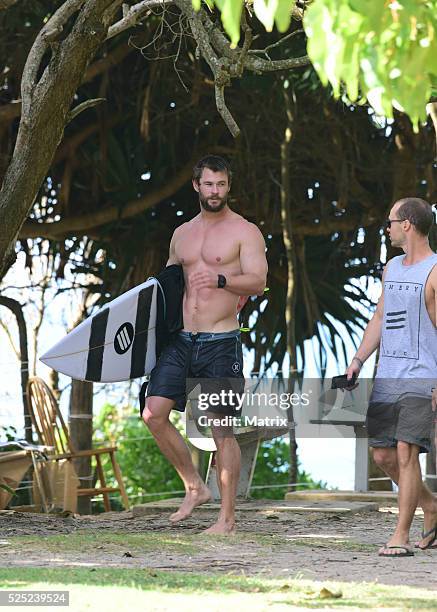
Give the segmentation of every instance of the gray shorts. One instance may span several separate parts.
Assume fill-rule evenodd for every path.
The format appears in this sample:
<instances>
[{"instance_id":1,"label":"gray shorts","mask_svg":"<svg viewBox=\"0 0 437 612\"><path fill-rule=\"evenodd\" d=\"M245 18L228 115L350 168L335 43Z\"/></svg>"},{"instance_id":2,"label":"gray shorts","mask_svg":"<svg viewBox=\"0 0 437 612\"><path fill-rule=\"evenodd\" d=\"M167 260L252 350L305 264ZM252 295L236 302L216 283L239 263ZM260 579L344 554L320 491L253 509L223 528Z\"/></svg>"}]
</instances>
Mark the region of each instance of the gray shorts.
<instances>
[{"instance_id":1,"label":"gray shorts","mask_svg":"<svg viewBox=\"0 0 437 612\"><path fill-rule=\"evenodd\" d=\"M431 398L421 397L407 393L399 397L397 401L392 403L378 402L370 402L368 410L366 423L370 447L395 448L399 440L419 446L421 452L430 452L434 433L434 414L432 410Z\"/></svg>"}]
</instances>

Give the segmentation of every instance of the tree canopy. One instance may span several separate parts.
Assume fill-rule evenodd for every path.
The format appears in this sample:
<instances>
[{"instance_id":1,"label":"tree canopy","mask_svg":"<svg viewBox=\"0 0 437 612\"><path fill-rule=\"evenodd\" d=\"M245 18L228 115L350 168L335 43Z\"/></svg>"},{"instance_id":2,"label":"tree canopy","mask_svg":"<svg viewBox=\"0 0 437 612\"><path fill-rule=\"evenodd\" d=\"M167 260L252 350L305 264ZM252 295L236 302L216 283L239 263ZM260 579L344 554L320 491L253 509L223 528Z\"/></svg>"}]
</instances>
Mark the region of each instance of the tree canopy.
<instances>
[{"instance_id":1,"label":"tree canopy","mask_svg":"<svg viewBox=\"0 0 437 612\"><path fill-rule=\"evenodd\" d=\"M287 32L293 15L302 18L303 26L308 37L308 55L322 82L331 84L335 96L346 94L352 102L367 100L378 114L393 118L393 108L408 114L415 126L426 119L426 105L437 92L437 0L374 0L370 2L363 0L271 0L255 0L246 3L269 32L275 23L279 32ZM221 12L223 25L235 48L240 39L240 20L244 30L244 0L208 0L208 5L216 5ZM193 4L198 11L201 5L200 0L193 0Z\"/></svg>"},{"instance_id":2,"label":"tree canopy","mask_svg":"<svg viewBox=\"0 0 437 612\"><path fill-rule=\"evenodd\" d=\"M58 73L60 55L69 53L78 28L84 37L89 33L89 18L82 15L83 3L76 3L60 34L47 34L47 28L62 7L73 6L73 2L16 2L3 13L8 16L7 36L0 40L0 52L5 65L0 100L1 175L5 177L0 198L3 245L17 235L11 246L25 252L30 267L33 255L47 254L53 261L54 277L61 281L69 269L77 285L99 294L100 304L147 277L165 264L169 240L175 227L198 212L190 181L193 163L208 151L229 157L235 173L230 205L261 228L266 240L270 271L268 300L249 301L247 316L257 320L253 332L244 336L247 347L256 348L256 370L281 362L286 350L284 304L288 278L280 199L282 184L280 150L288 129L291 140L289 163L289 204L298 293L296 316L297 344L302 348L306 339L327 333L328 343L335 349L336 320L345 321L351 333L366 321L355 305L366 298L353 280L379 271L382 226L392 199L413 193L435 200L435 135L430 121L415 134L407 115L396 111L393 122L379 116L367 105L356 105L345 99L334 99L330 90L324 87L306 57L306 37L296 14L285 37L276 31L269 33L245 7L244 44L232 50L219 22L220 15L203 6L198 14L187 3L133 3L124 14L114 13L106 17L106 32L80 77L75 73L78 85L60 111L55 98L38 98L50 80L59 78L58 97L66 94L61 88L69 70ZM22 74L42 31L49 39L35 73L35 85L26 94L39 103L21 105ZM228 126L238 118L240 136L234 139ZM86 4L104 10L105 2ZM289 100L288 111L284 103L285 92ZM220 81L225 71L229 81ZM226 105L222 104L226 84Z\"/></svg>"}]
</instances>

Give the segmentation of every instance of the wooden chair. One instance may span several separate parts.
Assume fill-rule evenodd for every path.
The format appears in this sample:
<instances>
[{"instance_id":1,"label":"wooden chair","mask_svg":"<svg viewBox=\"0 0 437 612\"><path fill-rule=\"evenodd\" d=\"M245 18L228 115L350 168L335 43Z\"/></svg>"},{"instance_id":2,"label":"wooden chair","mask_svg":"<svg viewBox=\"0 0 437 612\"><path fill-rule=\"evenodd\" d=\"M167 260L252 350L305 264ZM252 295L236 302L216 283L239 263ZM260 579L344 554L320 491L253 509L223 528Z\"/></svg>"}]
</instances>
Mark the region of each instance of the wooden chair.
<instances>
[{"instance_id":1,"label":"wooden chair","mask_svg":"<svg viewBox=\"0 0 437 612\"><path fill-rule=\"evenodd\" d=\"M32 457L30 451L22 450L14 450L12 451L4 451L0 453L0 510L5 509L12 497L13 493L19 486L23 477L32 464ZM7 489L1 487L1 485L5 485Z\"/></svg>"},{"instance_id":2,"label":"wooden chair","mask_svg":"<svg viewBox=\"0 0 437 612\"><path fill-rule=\"evenodd\" d=\"M126 510L129 510L129 502L123 482L120 468L116 460L115 453L117 449L115 446L85 450L76 450L71 443L68 429L64 421L56 400L50 388L41 378L35 377L29 379L27 389L29 408L32 422L41 444L54 450L49 451L49 458L53 460L72 459L84 457L95 457L97 472L101 487L81 488L76 491L79 496L90 496L102 494L104 502L105 511L111 511L109 493L119 492ZM109 454L118 487L107 487L102 465L101 456Z\"/></svg>"}]
</instances>

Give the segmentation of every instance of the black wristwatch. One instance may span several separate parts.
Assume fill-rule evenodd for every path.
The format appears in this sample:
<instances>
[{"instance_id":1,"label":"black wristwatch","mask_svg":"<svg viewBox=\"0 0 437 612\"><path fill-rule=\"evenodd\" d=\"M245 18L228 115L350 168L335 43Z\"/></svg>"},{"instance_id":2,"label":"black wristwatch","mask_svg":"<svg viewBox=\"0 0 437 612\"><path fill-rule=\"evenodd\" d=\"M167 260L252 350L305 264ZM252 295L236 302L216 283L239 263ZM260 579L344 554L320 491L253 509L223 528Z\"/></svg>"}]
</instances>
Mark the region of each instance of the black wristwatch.
<instances>
[{"instance_id":1,"label":"black wristwatch","mask_svg":"<svg viewBox=\"0 0 437 612\"><path fill-rule=\"evenodd\" d=\"M218 288L224 288L226 285L227 281L225 276L221 274L218 274L218 278L217 285Z\"/></svg>"}]
</instances>

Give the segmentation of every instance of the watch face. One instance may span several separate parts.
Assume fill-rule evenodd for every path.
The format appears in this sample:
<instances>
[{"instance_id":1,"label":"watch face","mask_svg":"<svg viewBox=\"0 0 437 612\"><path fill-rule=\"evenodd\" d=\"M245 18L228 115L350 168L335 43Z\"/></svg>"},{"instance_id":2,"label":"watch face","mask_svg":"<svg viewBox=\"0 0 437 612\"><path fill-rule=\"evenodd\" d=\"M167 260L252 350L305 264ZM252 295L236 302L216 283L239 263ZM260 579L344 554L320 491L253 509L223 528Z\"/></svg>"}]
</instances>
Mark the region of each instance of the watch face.
<instances>
[{"instance_id":1,"label":"watch face","mask_svg":"<svg viewBox=\"0 0 437 612\"><path fill-rule=\"evenodd\" d=\"M224 288L226 284L226 279L224 275L219 274L218 277L218 288Z\"/></svg>"}]
</instances>

